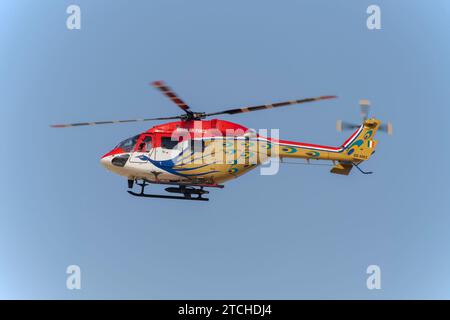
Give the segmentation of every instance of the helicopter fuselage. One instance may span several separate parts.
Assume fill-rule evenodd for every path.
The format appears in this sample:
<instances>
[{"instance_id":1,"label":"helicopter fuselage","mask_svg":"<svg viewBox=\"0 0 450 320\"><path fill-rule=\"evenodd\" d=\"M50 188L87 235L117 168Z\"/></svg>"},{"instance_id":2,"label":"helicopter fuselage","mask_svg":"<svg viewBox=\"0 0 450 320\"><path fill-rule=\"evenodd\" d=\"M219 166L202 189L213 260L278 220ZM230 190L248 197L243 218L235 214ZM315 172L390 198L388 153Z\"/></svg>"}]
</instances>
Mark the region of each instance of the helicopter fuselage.
<instances>
[{"instance_id":1,"label":"helicopter fuselage","mask_svg":"<svg viewBox=\"0 0 450 320\"><path fill-rule=\"evenodd\" d=\"M351 161L362 161L366 155L362 154L358 160L353 154L351 145L363 134L364 124L359 128L339 147L333 147L281 140L277 140L261 136L241 125L223 120L205 120L179 121L155 126L136 136L125 140L101 158L101 163L109 170L130 180L140 179L155 183L204 185L209 186L220 184L245 174L273 157L288 158L297 158L339 161L343 163ZM378 120L371 120L376 129L379 124ZM371 140L371 134L362 138L368 141Z\"/></svg>"}]
</instances>

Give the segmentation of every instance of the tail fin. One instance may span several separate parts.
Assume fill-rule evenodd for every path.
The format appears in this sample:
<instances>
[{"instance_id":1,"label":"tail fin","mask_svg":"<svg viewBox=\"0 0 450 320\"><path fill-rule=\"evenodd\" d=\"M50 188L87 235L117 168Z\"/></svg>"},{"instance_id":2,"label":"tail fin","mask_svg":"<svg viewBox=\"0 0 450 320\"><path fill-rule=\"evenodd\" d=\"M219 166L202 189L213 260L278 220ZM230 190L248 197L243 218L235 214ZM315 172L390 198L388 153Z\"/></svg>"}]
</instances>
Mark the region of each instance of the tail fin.
<instances>
[{"instance_id":1,"label":"tail fin","mask_svg":"<svg viewBox=\"0 0 450 320\"><path fill-rule=\"evenodd\" d=\"M353 164L368 160L374 152L378 141L373 140L374 136L379 128L381 123L378 119L366 119L363 124L352 134L342 146L344 155L343 159L338 161L331 170L331 173L343 175L348 175L353 167Z\"/></svg>"},{"instance_id":2,"label":"tail fin","mask_svg":"<svg viewBox=\"0 0 450 320\"><path fill-rule=\"evenodd\" d=\"M349 141L346 147L344 143L345 149L345 154L351 158L356 161L363 161L368 160L375 150L378 141L374 140L373 139L382 121L372 118L364 121L362 125L358 130L357 136Z\"/></svg>"}]
</instances>

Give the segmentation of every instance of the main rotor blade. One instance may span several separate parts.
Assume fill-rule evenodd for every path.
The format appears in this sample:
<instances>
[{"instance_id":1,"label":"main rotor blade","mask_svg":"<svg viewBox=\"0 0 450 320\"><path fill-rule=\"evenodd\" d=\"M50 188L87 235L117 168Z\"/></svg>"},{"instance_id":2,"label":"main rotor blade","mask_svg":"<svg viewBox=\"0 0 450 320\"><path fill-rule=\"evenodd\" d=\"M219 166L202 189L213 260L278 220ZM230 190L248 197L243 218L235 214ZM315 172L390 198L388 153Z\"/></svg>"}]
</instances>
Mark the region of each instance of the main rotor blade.
<instances>
[{"instance_id":1,"label":"main rotor blade","mask_svg":"<svg viewBox=\"0 0 450 320\"><path fill-rule=\"evenodd\" d=\"M235 114L255 111L269 109L286 106L291 105L317 101L320 100L330 99L337 98L337 96L329 95L331 96L323 96L298 100L295 100L270 104L254 106L239 108L230 109L222 111L212 113L208 113L204 116L208 116L224 114Z\"/></svg>"},{"instance_id":2,"label":"main rotor blade","mask_svg":"<svg viewBox=\"0 0 450 320\"><path fill-rule=\"evenodd\" d=\"M163 81L155 81L151 83L151 85L158 89L180 108L187 113L191 113L190 108L186 103L175 94L171 88L166 85Z\"/></svg>"},{"instance_id":3,"label":"main rotor blade","mask_svg":"<svg viewBox=\"0 0 450 320\"><path fill-rule=\"evenodd\" d=\"M181 119L182 117L178 116L175 116L171 117L150 118L140 119L118 120L106 121L88 122L84 122L65 124L60 124L50 125L50 127L55 128L64 128L68 127L87 126L95 125L112 124L125 123L136 122L141 122L159 120Z\"/></svg>"}]
</instances>

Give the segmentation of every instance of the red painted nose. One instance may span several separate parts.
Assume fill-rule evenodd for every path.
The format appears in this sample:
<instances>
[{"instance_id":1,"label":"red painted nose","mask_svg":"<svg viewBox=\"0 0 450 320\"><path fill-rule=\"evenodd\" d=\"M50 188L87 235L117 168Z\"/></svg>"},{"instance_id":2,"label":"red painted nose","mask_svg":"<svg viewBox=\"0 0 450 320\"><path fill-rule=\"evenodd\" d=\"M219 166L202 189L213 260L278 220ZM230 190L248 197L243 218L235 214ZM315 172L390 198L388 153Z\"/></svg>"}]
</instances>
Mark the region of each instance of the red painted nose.
<instances>
[{"instance_id":1,"label":"red painted nose","mask_svg":"<svg viewBox=\"0 0 450 320\"><path fill-rule=\"evenodd\" d=\"M116 148L107 153L102 156L101 159L102 159L109 156L117 154L124 153L124 150L120 148Z\"/></svg>"},{"instance_id":2,"label":"red painted nose","mask_svg":"<svg viewBox=\"0 0 450 320\"><path fill-rule=\"evenodd\" d=\"M122 148L115 148L101 157L100 162L106 169L110 170L115 167L124 167L125 163L126 163L129 157L129 154L125 152Z\"/></svg>"}]
</instances>

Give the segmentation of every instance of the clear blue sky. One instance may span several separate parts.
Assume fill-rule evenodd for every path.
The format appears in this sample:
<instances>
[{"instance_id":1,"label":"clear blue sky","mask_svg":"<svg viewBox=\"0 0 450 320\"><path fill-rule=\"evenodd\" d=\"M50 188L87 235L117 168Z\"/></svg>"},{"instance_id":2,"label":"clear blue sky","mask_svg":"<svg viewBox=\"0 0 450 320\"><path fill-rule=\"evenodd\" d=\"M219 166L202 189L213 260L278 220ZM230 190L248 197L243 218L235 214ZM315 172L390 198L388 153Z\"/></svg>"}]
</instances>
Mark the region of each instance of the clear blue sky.
<instances>
[{"instance_id":1,"label":"clear blue sky","mask_svg":"<svg viewBox=\"0 0 450 320\"><path fill-rule=\"evenodd\" d=\"M0 5L0 113L3 159L0 211L0 298L147 298L151 299L244 298L268 299L335 298L450 298L450 180L448 137L450 65L450 3L446 1L236 1L178 0L126 1L2 1ZM196 111L215 111L223 108L329 94L339 94L338 100L223 118L254 128L280 128L281 138L323 144L339 145L347 136L335 132L335 119L359 120L357 100L368 97L373 103L372 114L395 125L394 136L380 135L377 153L363 167L376 173L366 177L355 171L348 177L329 174L329 167L285 165L276 176L260 176L258 170L227 184L224 190L212 190L209 203L139 199L126 194L126 180L104 170L98 159L121 140L149 128L146 123L54 130L47 126L52 123L177 115L180 111L147 83L159 79L166 80ZM369 31L366 27L366 6L376 3L382 9L382 31ZM65 286L67 265L78 264L82 271L82 290L69 292ZM82 9L82 30L66 30L66 6L77 3ZM373 263L382 267L382 290L366 289L366 268Z\"/></svg>"}]
</instances>

